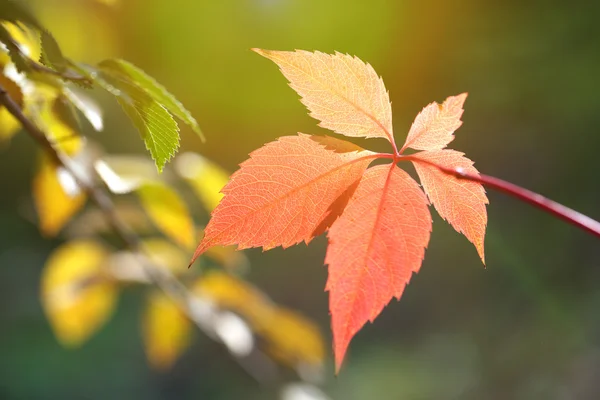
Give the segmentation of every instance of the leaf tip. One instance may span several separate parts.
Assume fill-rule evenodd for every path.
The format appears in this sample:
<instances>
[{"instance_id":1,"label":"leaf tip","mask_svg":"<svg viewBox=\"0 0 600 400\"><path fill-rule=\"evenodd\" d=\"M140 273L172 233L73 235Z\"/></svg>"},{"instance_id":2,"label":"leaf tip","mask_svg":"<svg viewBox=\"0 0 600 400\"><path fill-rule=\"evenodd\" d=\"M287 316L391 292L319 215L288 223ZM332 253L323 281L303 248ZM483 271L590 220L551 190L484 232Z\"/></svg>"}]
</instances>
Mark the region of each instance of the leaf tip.
<instances>
[{"instance_id":1,"label":"leaf tip","mask_svg":"<svg viewBox=\"0 0 600 400\"><path fill-rule=\"evenodd\" d=\"M260 55L264 57L268 57L268 55L269 51L267 50L262 49L258 48L251 48L251 50Z\"/></svg>"}]
</instances>

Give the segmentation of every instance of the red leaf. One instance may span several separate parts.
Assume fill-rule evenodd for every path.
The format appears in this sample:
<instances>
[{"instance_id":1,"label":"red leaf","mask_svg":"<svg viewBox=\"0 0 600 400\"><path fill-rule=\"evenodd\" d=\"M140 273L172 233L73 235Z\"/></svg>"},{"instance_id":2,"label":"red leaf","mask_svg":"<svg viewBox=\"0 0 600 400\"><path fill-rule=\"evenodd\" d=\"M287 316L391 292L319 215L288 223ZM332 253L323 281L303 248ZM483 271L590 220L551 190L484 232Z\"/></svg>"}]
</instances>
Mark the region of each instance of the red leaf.
<instances>
[{"instance_id":1,"label":"red leaf","mask_svg":"<svg viewBox=\"0 0 600 400\"><path fill-rule=\"evenodd\" d=\"M286 247L302 241L308 242L316 235L328 231L329 245L325 261L330 270L326 288L329 292L336 368L339 369L352 337L369 321L373 321L393 296L399 299L413 272L419 271L430 235L431 223L427 197L416 182L395 163L402 161L413 161L427 194L442 217L474 243L480 255L484 259L483 242L487 220L485 192L480 184L455 178L439 169L459 167L472 174L477 174L472 162L456 151L442 149L454 139L453 132L460 127L466 93L448 98L442 105L433 103L424 108L414 121L402 150L398 153L393 137L389 97L383 83L371 66L354 57L337 53L332 55L302 51L284 52L254 49L258 53L275 62L300 96L313 117L321 121L320 126L348 136L388 138L395 153L389 154L368 152L351 143L330 137L285 137L254 152L223 190L225 196L214 212L203 239L195 253L194 259L211 246L237 244L241 248L262 246L267 249L280 245ZM393 159L392 165L381 165L365 170L375 158ZM426 151L408 156L399 154L406 148Z\"/></svg>"},{"instance_id":2,"label":"red leaf","mask_svg":"<svg viewBox=\"0 0 600 400\"><path fill-rule=\"evenodd\" d=\"M233 174L229 183L223 188L224 198L212 213L212 217L206 228L204 238L196 250L193 261L211 246L238 244L239 249L262 246L265 250L278 246L288 247L302 241L309 242L323 221L333 213L340 214L340 210L331 210L332 204L361 177L365 169L375 157L373 152L365 151L353 151L337 152L329 150L308 135L300 134L280 138L251 153L250 159L241 164L240 170Z\"/></svg>"},{"instance_id":3,"label":"red leaf","mask_svg":"<svg viewBox=\"0 0 600 400\"><path fill-rule=\"evenodd\" d=\"M350 340L367 321L373 321L393 296L399 299L413 272L419 271L430 235L431 221L427 199L418 185L406 172L392 164L376 166L367 170L343 213L330 229L328 234L329 242L325 263L329 265L329 276L326 288L330 293L330 302L336 369L339 370Z\"/></svg>"},{"instance_id":4,"label":"red leaf","mask_svg":"<svg viewBox=\"0 0 600 400\"><path fill-rule=\"evenodd\" d=\"M429 198L442 218L446 219L459 233L463 233L475 246L481 259L485 264L484 251L484 239L487 222L487 214L485 205L489 203L483 187L480 183L466 180L458 179L441 171L433 165L420 162L413 162L424 189ZM444 150L421 152L411 156L440 166L452 169L461 168L466 172L473 175L478 175L478 171L473 166L473 161L465 157L463 153L448 149Z\"/></svg>"},{"instance_id":5,"label":"red leaf","mask_svg":"<svg viewBox=\"0 0 600 400\"><path fill-rule=\"evenodd\" d=\"M452 96L447 98L442 105L434 102L425 107L417 116L411 127L405 143L401 151L407 148L422 150L435 150L442 149L454 139L453 133L461 126L462 122L460 119L463 113L463 105L468 93L464 93L457 96Z\"/></svg>"}]
</instances>

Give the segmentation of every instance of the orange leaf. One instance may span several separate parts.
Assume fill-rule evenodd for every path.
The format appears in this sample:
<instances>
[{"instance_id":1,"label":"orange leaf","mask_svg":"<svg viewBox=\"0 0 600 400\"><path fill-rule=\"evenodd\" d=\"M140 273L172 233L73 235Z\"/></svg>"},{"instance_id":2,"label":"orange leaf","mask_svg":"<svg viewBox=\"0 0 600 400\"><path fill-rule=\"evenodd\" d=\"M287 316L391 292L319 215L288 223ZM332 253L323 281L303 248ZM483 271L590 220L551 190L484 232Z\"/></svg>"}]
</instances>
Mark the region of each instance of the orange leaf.
<instances>
[{"instance_id":1,"label":"orange leaf","mask_svg":"<svg viewBox=\"0 0 600 400\"><path fill-rule=\"evenodd\" d=\"M420 150L435 150L442 149L454 139L453 133L462 125L461 117L463 113L463 105L468 93L464 93L459 95L448 97L441 106L434 102L425 107L417 116L412 125L402 150L409 148Z\"/></svg>"},{"instance_id":2,"label":"orange leaf","mask_svg":"<svg viewBox=\"0 0 600 400\"><path fill-rule=\"evenodd\" d=\"M444 173L432 165L420 162L413 162L424 189L432 203L442 218L446 219L459 233L463 233L475 246L481 259L485 264L484 251L484 239L487 221L487 214L485 205L489 203L483 187L480 183L459 179ZM467 173L473 175L478 175L478 171L473 166L473 162L465 157L463 153L452 150L440 150L416 153L413 157L427 161L450 169L461 168Z\"/></svg>"},{"instance_id":3,"label":"orange leaf","mask_svg":"<svg viewBox=\"0 0 600 400\"><path fill-rule=\"evenodd\" d=\"M417 272L420 268L431 232L431 217L427 206L428 201L416 182L404 171L392 164L376 166L367 170L345 211L329 230L329 242L325 263L329 265L329 276L326 288L330 293L330 302L336 369L339 370L350 340L367 321L373 321L393 296L399 299L413 272Z\"/></svg>"},{"instance_id":4,"label":"orange leaf","mask_svg":"<svg viewBox=\"0 0 600 400\"><path fill-rule=\"evenodd\" d=\"M224 198L214 211L205 231L205 236L196 251L193 260L212 246L238 244L238 248L261 247L268 249L278 246L288 247L302 241L309 242L315 235L316 228L333 212L330 207L351 185L357 181L373 158L373 153L367 151L338 153L327 149L308 135L300 134L297 136L286 136L268 144L252 153L250 159L241 164L240 170L233 174L229 183L223 188Z\"/></svg>"},{"instance_id":5,"label":"orange leaf","mask_svg":"<svg viewBox=\"0 0 600 400\"><path fill-rule=\"evenodd\" d=\"M392 115L389 97L382 80L370 65L355 57L337 52L333 55L316 52L312 53L300 50L293 52L252 49L257 53L271 60L277 64L286 78L290 81L290 86L302 97L301 101L309 110L312 117L321 121L320 126L350 137L386 138L393 143Z\"/></svg>"}]
</instances>

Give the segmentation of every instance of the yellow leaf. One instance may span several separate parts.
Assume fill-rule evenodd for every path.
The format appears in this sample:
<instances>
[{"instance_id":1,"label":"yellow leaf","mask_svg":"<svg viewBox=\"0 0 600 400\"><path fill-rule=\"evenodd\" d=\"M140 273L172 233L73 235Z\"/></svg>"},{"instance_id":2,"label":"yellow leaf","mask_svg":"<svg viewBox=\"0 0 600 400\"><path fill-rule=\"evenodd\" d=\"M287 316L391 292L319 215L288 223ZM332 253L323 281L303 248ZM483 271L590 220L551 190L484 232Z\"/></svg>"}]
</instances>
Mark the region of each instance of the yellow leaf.
<instances>
[{"instance_id":1,"label":"yellow leaf","mask_svg":"<svg viewBox=\"0 0 600 400\"><path fill-rule=\"evenodd\" d=\"M228 173L217 165L205 158L195 153L188 152L177 157L175 164L176 170L190 185L208 211L212 211L218 204L223 196L220 191L228 181L229 177Z\"/></svg>"},{"instance_id":2,"label":"yellow leaf","mask_svg":"<svg viewBox=\"0 0 600 400\"><path fill-rule=\"evenodd\" d=\"M5 107L0 107L0 142L9 139L18 131L20 124ZM13 100L21 107L23 107L23 93L19 85L11 79L0 73L0 84L8 93Z\"/></svg>"},{"instance_id":3,"label":"yellow leaf","mask_svg":"<svg viewBox=\"0 0 600 400\"><path fill-rule=\"evenodd\" d=\"M41 292L42 305L58 340L66 347L76 347L80 345L102 326L111 314L115 305L117 294L116 286L103 274L102 264L107 255L104 249L97 243L90 241L74 241L63 245L54 251L47 261L42 273Z\"/></svg>"},{"instance_id":4,"label":"yellow leaf","mask_svg":"<svg viewBox=\"0 0 600 400\"><path fill-rule=\"evenodd\" d=\"M283 308L278 308L273 311L268 321L263 321L264 324L259 332L264 338L267 345L267 349L271 356L282 363L293 367L297 367L303 363L318 365L322 364L325 357L325 347L323 339L317 326L311 321L297 313Z\"/></svg>"},{"instance_id":5,"label":"yellow leaf","mask_svg":"<svg viewBox=\"0 0 600 400\"><path fill-rule=\"evenodd\" d=\"M189 256L179 248L166 240L158 239L146 239L142 244L145 252L153 263L159 266L165 267L172 271L173 273L178 274L188 271Z\"/></svg>"},{"instance_id":6,"label":"yellow leaf","mask_svg":"<svg viewBox=\"0 0 600 400\"><path fill-rule=\"evenodd\" d=\"M194 223L184 202L174 190L163 184L157 183L146 183L136 190L145 211L156 226L167 236L186 248L191 248L195 245L196 239Z\"/></svg>"},{"instance_id":7,"label":"yellow leaf","mask_svg":"<svg viewBox=\"0 0 600 400\"><path fill-rule=\"evenodd\" d=\"M50 88L45 88L43 96L45 100L41 109L38 120L40 127L55 146L57 148L70 155L76 154L82 147L82 140L78 133L77 128L72 122L67 120L65 107L69 106L62 102L66 101L62 97L58 96L56 92Z\"/></svg>"},{"instance_id":8,"label":"yellow leaf","mask_svg":"<svg viewBox=\"0 0 600 400\"><path fill-rule=\"evenodd\" d=\"M257 289L246 283L228 274L215 271L210 271L198 280L194 286L193 291L199 295L207 297L219 307L235 312L243 317L254 327L261 325L271 312L270 300Z\"/></svg>"},{"instance_id":9,"label":"yellow leaf","mask_svg":"<svg viewBox=\"0 0 600 400\"><path fill-rule=\"evenodd\" d=\"M33 197L39 220L39 227L42 233L47 236L55 236L79 209L84 205L86 197L82 194L67 194L64 189L59 180L58 169L46 156L43 156L33 181Z\"/></svg>"},{"instance_id":10,"label":"yellow leaf","mask_svg":"<svg viewBox=\"0 0 600 400\"><path fill-rule=\"evenodd\" d=\"M19 45L23 53L33 60L39 60L41 55L41 44L39 34L26 26L22 25L17 26L9 22L2 22L2 24L7 30L11 36ZM0 59L0 64L4 65L6 63L10 61L10 57L3 55Z\"/></svg>"},{"instance_id":11,"label":"yellow leaf","mask_svg":"<svg viewBox=\"0 0 600 400\"><path fill-rule=\"evenodd\" d=\"M191 324L174 302L163 294L156 292L151 295L143 319L142 326L143 338L145 346L145 351L149 362L153 367L163 370L170 368L176 360L189 346L191 329Z\"/></svg>"},{"instance_id":12,"label":"yellow leaf","mask_svg":"<svg viewBox=\"0 0 600 400\"><path fill-rule=\"evenodd\" d=\"M20 124L10 113L6 108L0 108L0 143L11 138L20 128Z\"/></svg>"},{"instance_id":13,"label":"yellow leaf","mask_svg":"<svg viewBox=\"0 0 600 400\"><path fill-rule=\"evenodd\" d=\"M267 351L276 359L282 363L295 368L303 364L319 365L323 362L325 355L325 348L324 341L318 328L314 323L297 313L275 305L257 289L245 282L225 273L213 271L198 279L194 287L194 292L209 299L220 308L235 312L244 318L252 327L256 333L262 336L267 347Z\"/></svg>"},{"instance_id":14,"label":"yellow leaf","mask_svg":"<svg viewBox=\"0 0 600 400\"><path fill-rule=\"evenodd\" d=\"M289 81L292 88L301 96L303 104L308 108L312 117L321 121L320 126L350 137L386 138L393 143L392 116L390 99L382 80L377 74L370 64L366 64L358 58L336 52L332 55L319 52L310 52L299 50L293 52L253 49L254 51L276 63Z\"/></svg>"}]
</instances>

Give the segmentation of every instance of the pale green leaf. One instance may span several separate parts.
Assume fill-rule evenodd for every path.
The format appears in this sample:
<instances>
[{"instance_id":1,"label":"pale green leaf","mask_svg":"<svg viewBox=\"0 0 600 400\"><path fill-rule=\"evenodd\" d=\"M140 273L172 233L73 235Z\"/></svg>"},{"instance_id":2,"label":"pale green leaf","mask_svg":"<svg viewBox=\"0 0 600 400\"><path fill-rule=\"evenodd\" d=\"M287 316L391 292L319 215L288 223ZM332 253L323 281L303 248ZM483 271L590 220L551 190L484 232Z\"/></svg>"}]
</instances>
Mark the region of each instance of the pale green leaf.
<instances>
[{"instance_id":1,"label":"pale green leaf","mask_svg":"<svg viewBox=\"0 0 600 400\"><path fill-rule=\"evenodd\" d=\"M64 71L67 69L68 63L64 57L60 48L56 40L51 33L46 30L41 30L41 43L42 53L41 60L44 65L51 67L58 71Z\"/></svg>"},{"instance_id":2,"label":"pale green leaf","mask_svg":"<svg viewBox=\"0 0 600 400\"><path fill-rule=\"evenodd\" d=\"M160 104L144 91L118 75L100 72L94 74L94 81L115 96L117 100L140 133L159 171L162 172L164 166L175 154L179 146L179 128L169 112Z\"/></svg>"},{"instance_id":3,"label":"pale green leaf","mask_svg":"<svg viewBox=\"0 0 600 400\"><path fill-rule=\"evenodd\" d=\"M111 59L100 62L99 67L105 71L113 75L120 74L127 78L135 85L144 91L156 101L192 128L192 130L200 136L204 142L204 137L196 121L188 110L163 86L142 70L129 62L119 59Z\"/></svg>"}]
</instances>

